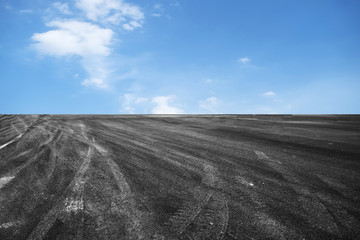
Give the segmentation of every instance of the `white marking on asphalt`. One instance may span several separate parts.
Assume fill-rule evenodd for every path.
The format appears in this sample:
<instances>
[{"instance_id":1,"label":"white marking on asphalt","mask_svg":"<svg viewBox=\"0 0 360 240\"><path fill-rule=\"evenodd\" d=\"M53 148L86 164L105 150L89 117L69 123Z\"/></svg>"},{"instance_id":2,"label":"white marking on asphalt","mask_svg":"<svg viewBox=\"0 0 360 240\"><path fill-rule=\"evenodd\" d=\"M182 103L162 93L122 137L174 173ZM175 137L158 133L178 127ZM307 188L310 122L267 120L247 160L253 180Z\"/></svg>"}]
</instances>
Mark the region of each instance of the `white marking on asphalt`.
<instances>
[{"instance_id":1,"label":"white marking on asphalt","mask_svg":"<svg viewBox=\"0 0 360 240\"><path fill-rule=\"evenodd\" d=\"M66 201L65 205L66 205L65 211L68 212L76 212L80 210L83 210L84 208L84 206L83 199L77 200L71 200L67 198Z\"/></svg>"},{"instance_id":2,"label":"white marking on asphalt","mask_svg":"<svg viewBox=\"0 0 360 240\"><path fill-rule=\"evenodd\" d=\"M239 183L249 187L253 187L255 185L251 182L246 180L244 177L240 176L236 176L236 181Z\"/></svg>"},{"instance_id":3,"label":"white marking on asphalt","mask_svg":"<svg viewBox=\"0 0 360 240\"><path fill-rule=\"evenodd\" d=\"M16 140L13 140L9 141L9 142L4 144L0 146L0 150L1 149L5 147L15 141Z\"/></svg>"},{"instance_id":4,"label":"white marking on asphalt","mask_svg":"<svg viewBox=\"0 0 360 240\"><path fill-rule=\"evenodd\" d=\"M94 140L93 139L94 145L94 146L102 155L106 155L107 154L107 150L104 149L104 148L97 144L96 145Z\"/></svg>"},{"instance_id":5,"label":"white marking on asphalt","mask_svg":"<svg viewBox=\"0 0 360 240\"><path fill-rule=\"evenodd\" d=\"M263 152L254 150L255 154L257 155L259 159L264 160L266 160L274 162L281 164L283 164L278 160L274 160L269 157L264 153Z\"/></svg>"},{"instance_id":6,"label":"white marking on asphalt","mask_svg":"<svg viewBox=\"0 0 360 240\"><path fill-rule=\"evenodd\" d=\"M0 178L0 189L8 183L13 179L16 177L14 176L8 176Z\"/></svg>"},{"instance_id":7,"label":"white marking on asphalt","mask_svg":"<svg viewBox=\"0 0 360 240\"><path fill-rule=\"evenodd\" d=\"M266 154L260 151L255 151L257 150L254 151L256 155L257 155L259 159L268 160L269 158L269 157L265 155Z\"/></svg>"},{"instance_id":8,"label":"white marking on asphalt","mask_svg":"<svg viewBox=\"0 0 360 240\"><path fill-rule=\"evenodd\" d=\"M0 228L7 228L12 227L18 225L19 225L20 222L18 221L13 221L15 222L10 222L4 223L0 225Z\"/></svg>"},{"instance_id":9,"label":"white marking on asphalt","mask_svg":"<svg viewBox=\"0 0 360 240\"><path fill-rule=\"evenodd\" d=\"M13 142L14 142L20 138L21 138L22 134L18 136L14 139L0 146L0 150L1 149L5 147Z\"/></svg>"}]
</instances>

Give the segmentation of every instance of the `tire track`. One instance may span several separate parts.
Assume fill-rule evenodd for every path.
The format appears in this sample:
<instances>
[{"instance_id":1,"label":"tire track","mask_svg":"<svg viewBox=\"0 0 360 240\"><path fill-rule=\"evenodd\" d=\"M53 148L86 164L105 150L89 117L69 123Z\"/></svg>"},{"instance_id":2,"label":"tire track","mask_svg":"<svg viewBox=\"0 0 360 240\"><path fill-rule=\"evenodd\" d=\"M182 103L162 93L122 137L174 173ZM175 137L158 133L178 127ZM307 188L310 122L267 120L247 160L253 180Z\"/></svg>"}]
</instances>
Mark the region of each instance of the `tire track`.
<instances>
[{"instance_id":1,"label":"tire track","mask_svg":"<svg viewBox=\"0 0 360 240\"><path fill-rule=\"evenodd\" d=\"M227 203L226 199L220 194L214 194L209 200L208 202L187 229L185 236L190 236L191 239L216 239L221 240L225 235L228 225L228 219L229 215ZM180 239L189 239L186 237L180 236Z\"/></svg>"},{"instance_id":2,"label":"tire track","mask_svg":"<svg viewBox=\"0 0 360 240\"><path fill-rule=\"evenodd\" d=\"M115 210L115 214L120 215L124 215L126 220L126 225L127 239L133 240L140 239L145 239L147 234L143 225L144 220L142 212L137 209L136 202L131 191L130 187L121 171L119 167L110 156L107 150L100 145L96 143L93 138L93 145L98 152L100 153L113 177L116 182L116 185L119 191L118 195L112 196L113 200L111 202L111 209ZM101 225L96 228L102 228Z\"/></svg>"},{"instance_id":3,"label":"tire track","mask_svg":"<svg viewBox=\"0 0 360 240\"><path fill-rule=\"evenodd\" d=\"M193 192L194 198L195 200L185 203L183 207L174 215L169 220L166 225L170 234L169 237L181 239L222 239L226 232L228 225L229 212L227 204L227 199L221 194L213 190L205 190L198 187ZM214 167L205 163L204 170L203 184L214 189L220 185L219 174L218 170Z\"/></svg>"},{"instance_id":4,"label":"tire track","mask_svg":"<svg viewBox=\"0 0 360 240\"><path fill-rule=\"evenodd\" d=\"M3 176L5 177L1 177L0 180L0 189L3 187L15 178L15 176Z\"/></svg>"},{"instance_id":5,"label":"tire track","mask_svg":"<svg viewBox=\"0 0 360 240\"><path fill-rule=\"evenodd\" d=\"M22 137L23 134L21 134L19 135L12 140L11 140L8 142L0 146L0 150L4 148L8 145L18 140Z\"/></svg>"},{"instance_id":6,"label":"tire track","mask_svg":"<svg viewBox=\"0 0 360 240\"><path fill-rule=\"evenodd\" d=\"M66 212L76 212L79 210L83 210L83 198L84 186L87 179L85 175L85 174L89 167L92 155L93 155L93 147L90 146L89 148L85 159L81 165L74 178L74 181L71 193L73 193L64 201L66 202L65 207Z\"/></svg>"},{"instance_id":7,"label":"tire track","mask_svg":"<svg viewBox=\"0 0 360 240\"><path fill-rule=\"evenodd\" d=\"M31 234L29 235L28 240L42 240L46 235L54 224L57 219L65 219L67 214L74 211L83 210L83 201L82 197L85 181L85 174L89 166L93 152L93 147L90 145L87 154L83 162L79 168L70 184L65 192L70 192L70 197L62 196L54 205L42 219Z\"/></svg>"},{"instance_id":8,"label":"tire track","mask_svg":"<svg viewBox=\"0 0 360 240\"><path fill-rule=\"evenodd\" d=\"M301 182L301 180L292 173L279 161L273 159L269 157L264 153L260 151L254 151L254 152L260 160L265 160L265 163L278 172L282 175L287 182L282 184L284 186L289 185L297 194L297 198L300 204L302 209L305 213L300 213L311 225L316 227L324 231L337 235L339 234L338 228L333 218L325 206L316 195L311 194L311 190L303 185ZM275 225L270 221L271 225ZM265 223L269 221L263 221Z\"/></svg>"},{"instance_id":9,"label":"tire track","mask_svg":"<svg viewBox=\"0 0 360 240\"><path fill-rule=\"evenodd\" d=\"M185 205L171 218L170 218L169 222L164 225L168 225L172 236L176 238L180 236L195 219L200 213L202 210L208 203L213 194L213 193L197 193L197 198L201 194L204 196L200 196L200 200L199 201L195 203L193 202L189 202ZM198 188L197 190L200 192L201 190Z\"/></svg>"},{"instance_id":10,"label":"tire track","mask_svg":"<svg viewBox=\"0 0 360 240\"><path fill-rule=\"evenodd\" d=\"M49 147L53 156L57 154L57 153L54 146L61 138L63 134L63 132L59 129L57 130L55 130L55 134L51 134L51 135L45 142L45 143L40 144L39 147L46 145ZM37 160L37 156L36 155L30 158L30 159L23 164L15 168L8 173L8 174L16 176L19 172L26 168L31 164ZM32 151L34 151L34 149L28 149L19 154L16 157L12 158L15 159L31 152ZM55 169L51 169L49 176L51 175L51 172ZM20 139L22 135L18 137ZM16 140L12 140L14 141L18 140L17 138ZM55 167L53 166L51 165L51 167ZM42 129L44 129L43 126Z\"/></svg>"}]
</instances>

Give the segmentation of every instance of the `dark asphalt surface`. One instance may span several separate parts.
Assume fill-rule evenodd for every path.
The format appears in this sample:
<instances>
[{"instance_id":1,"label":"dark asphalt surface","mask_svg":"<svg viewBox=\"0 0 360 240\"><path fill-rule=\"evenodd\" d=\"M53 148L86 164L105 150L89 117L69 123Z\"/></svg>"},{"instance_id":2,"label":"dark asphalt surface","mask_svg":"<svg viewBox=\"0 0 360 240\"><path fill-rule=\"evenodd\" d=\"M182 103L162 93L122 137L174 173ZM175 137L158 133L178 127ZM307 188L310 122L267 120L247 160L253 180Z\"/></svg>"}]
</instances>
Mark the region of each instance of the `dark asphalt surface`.
<instances>
[{"instance_id":1,"label":"dark asphalt surface","mask_svg":"<svg viewBox=\"0 0 360 240\"><path fill-rule=\"evenodd\" d=\"M180 115L176 116L156 115L0 115L0 239L209 239L360 239L360 115Z\"/></svg>"}]
</instances>

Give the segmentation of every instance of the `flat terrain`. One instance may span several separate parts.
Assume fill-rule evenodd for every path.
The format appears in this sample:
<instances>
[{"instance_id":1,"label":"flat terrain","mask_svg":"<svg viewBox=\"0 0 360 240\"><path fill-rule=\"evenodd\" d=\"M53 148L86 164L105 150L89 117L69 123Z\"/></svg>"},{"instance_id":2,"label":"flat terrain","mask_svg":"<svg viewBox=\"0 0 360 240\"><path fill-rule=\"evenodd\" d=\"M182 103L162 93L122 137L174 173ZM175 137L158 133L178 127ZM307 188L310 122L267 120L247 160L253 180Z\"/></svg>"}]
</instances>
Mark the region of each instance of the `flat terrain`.
<instances>
[{"instance_id":1,"label":"flat terrain","mask_svg":"<svg viewBox=\"0 0 360 240\"><path fill-rule=\"evenodd\" d=\"M360 239L360 115L355 115L185 115L171 116L147 115L0 115L0 239L173 239Z\"/></svg>"}]
</instances>

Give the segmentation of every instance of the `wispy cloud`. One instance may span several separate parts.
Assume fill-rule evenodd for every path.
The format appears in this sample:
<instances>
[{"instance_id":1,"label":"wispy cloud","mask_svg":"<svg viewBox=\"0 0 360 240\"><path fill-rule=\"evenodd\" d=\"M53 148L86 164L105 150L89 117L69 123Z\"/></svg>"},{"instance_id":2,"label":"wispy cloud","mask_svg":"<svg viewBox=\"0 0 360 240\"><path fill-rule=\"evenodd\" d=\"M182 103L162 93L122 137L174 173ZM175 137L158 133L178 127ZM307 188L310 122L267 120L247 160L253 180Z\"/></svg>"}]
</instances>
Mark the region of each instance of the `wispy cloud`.
<instances>
[{"instance_id":1,"label":"wispy cloud","mask_svg":"<svg viewBox=\"0 0 360 240\"><path fill-rule=\"evenodd\" d=\"M6 3L2 5L4 6L3 7L7 10L11 10L12 8L12 6Z\"/></svg>"},{"instance_id":2,"label":"wispy cloud","mask_svg":"<svg viewBox=\"0 0 360 240\"><path fill-rule=\"evenodd\" d=\"M76 0L76 6L83 11L88 19L92 21L112 24L121 25L123 29L131 31L142 26L144 18L144 14L143 13L138 6L126 3L121 0Z\"/></svg>"},{"instance_id":3,"label":"wispy cloud","mask_svg":"<svg viewBox=\"0 0 360 240\"><path fill-rule=\"evenodd\" d=\"M238 61L239 62L245 64L251 61L250 60L248 57L241 57L243 58L239 58Z\"/></svg>"},{"instance_id":4,"label":"wispy cloud","mask_svg":"<svg viewBox=\"0 0 360 240\"><path fill-rule=\"evenodd\" d=\"M176 1L171 1L173 2L169 4L172 6L179 7L181 6L179 2L175 0Z\"/></svg>"},{"instance_id":5,"label":"wispy cloud","mask_svg":"<svg viewBox=\"0 0 360 240\"><path fill-rule=\"evenodd\" d=\"M263 93L263 96L272 97L276 95L276 93L272 91L268 91L268 92Z\"/></svg>"},{"instance_id":6,"label":"wispy cloud","mask_svg":"<svg viewBox=\"0 0 360 240\"><path fill-rule=\"evenodd\" d=\"M199 101L199 106L204 109L208 110L212 112L215 112L217 107L220 105L221 101L219 100L215 97L209 97L204 100Z\"/></svg>"},{"instance_id":7,"label":"wispy cloud","mask_svg":"<svg viewBox=\"0 0 360 240\"><path fill-rule=\"evenodd\" d=\"M159 13L152 13L151 16L156 17L160 17L163 16Z\"/></svg>"},{"instance_id":8,"label":"wispy cloud","mask_svg":"<svg viewBox=\"0 0 360 240\"><path fill-rule=\"evenodd\" d=\"M93 86L98 88L105 89L109 88L109 87L105 82L103 79L99 78L93 78L89 79L85 79L81 84L85 86Z\"/></svg>"},{"instance_id":9,"label":"wispy cloud","mask_svg":"<svg viewBox=\"0 0 360 240\"><path fill-rule=\"evenodd\" d=\"M63 14L68 15L72 14L72 13L69 8L68 3L64 3L57 2L53 3L53 7L59 11L59 12Z\"/></svg>"},{"instance_id":10,"label":"wispy cloud","mask_svg":"<svg viewBox=\"0 0 360 240\"><path fill-rule=\"evenodd\" d=\"M149 99L144 97L139 97L134 94L128 93L127 93L120 97L120 101L122 102L122 108L121 112L124 112L132 114L138 111L139 110L138 108L149 102Z\"/></svg>"},{"instance_id":11,"label":"wispy cloud","mask_svg":"<svg viewBox=\"0 0 360 240\"><path fill-rule=\"evenodd\" d=\"M182 111L180 108L168 105L170 104L170 102L176 97L173 95L169 96L158 96L152 99L152 103L156 105L155 106L152 110L152 113L155 114L179 114L183 113L183 109Z\"/></svg>"},{"instance_id":12,"label":"wispy cloud","mask_svg":"<svg viewBox=\"0 0 360 240\"><path fill-rule=\"evenodd\" d=\"M161 17L163 14L165 10L162 4L155 4L153 7L153 14L152 12L151 16L156 17Z\"/></svg>"},{"instance_id":13,"label":"wispy cloud","mask_svg":"<svg viewBox=\"0 0 360 240\"><path fill-rule=\"evenodd\" d=\"M148 102L148 98L140 97L138 99L137 97L135 101L133 101L137 104L139 104L143 103Z\"/></svg>"},{"instance_id":14,"label":"wispy cloud","mask_svg":"<svg viewBox=\"0 0 360 240\"><path fill-rule=\"evenodd\" d=\"M18 12L21 14L30 14L34 12L30 9L23 9Z\"/></svg>"},{"instance_id":15,"label":"wispy cloud","mask_svg":"<svg viewBox=\"0 0 360 240\"><path fill-rule=\"evenodd\" d=\"M131 31L142 26L144 19L144 15L138 6L126 3L122 0L74 0L77 11L71 11L67 3L56 2L52 4L52 9L57 9L57 11L52 13L51 18L57 20L50 20L45 24L52 29L46 32L33 34L32 38L33 42L32 47L41 54L55 57L80 56L84 68L90 76L81 83L85 86L91 86L102 89L110 89L109 77L112 71L107 65L108 59L112 53L112 45L119 41L114 37L119 29L119 25L123 29ZM59 18L59 13L65 15L70 15L74 18L69 19ZM80 13L84 13L76 16L71 13L75 12Z\"/></svg>"}]
</instances>

